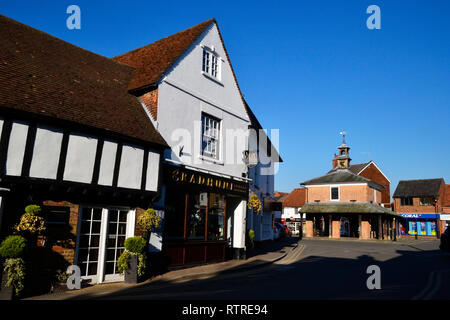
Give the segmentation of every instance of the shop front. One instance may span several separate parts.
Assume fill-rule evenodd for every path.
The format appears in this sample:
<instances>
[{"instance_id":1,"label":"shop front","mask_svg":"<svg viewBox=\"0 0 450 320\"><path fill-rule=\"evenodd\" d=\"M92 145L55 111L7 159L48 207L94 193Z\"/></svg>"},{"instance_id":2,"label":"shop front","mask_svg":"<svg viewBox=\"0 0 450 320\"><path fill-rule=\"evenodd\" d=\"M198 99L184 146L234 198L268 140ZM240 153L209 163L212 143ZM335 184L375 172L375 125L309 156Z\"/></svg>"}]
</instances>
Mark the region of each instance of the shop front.
<instances>
[{"instance_id":1,"label":"shop front","mask_svg":"<svg viewBox=\"0 0 450 320\"><path fill-rule=\"evenodd\" d=\"M403 218L400 224L400 236L422 236L435 237L439 236L438 226L439 214L433 214L417 213L413 214L407 213L400 213L399 215Z\"/></svg>"},{"instance_id":2,"label":"shop front","mask_svg":"<svg viewBox=\"0 0 450 320\"><path fill-rule=\"evenodd\" d=\"M248 184L244 182L189 169L180 166L164 165L164 172L166 188L165 213L163 224L163 231L162 250L168 261L169 267L200 264L222 261L235 255L234 251L245 251L245 223L246 205L248 197ZM237 245L238 241L242 246Z\"/></svg>"}]
</instances>

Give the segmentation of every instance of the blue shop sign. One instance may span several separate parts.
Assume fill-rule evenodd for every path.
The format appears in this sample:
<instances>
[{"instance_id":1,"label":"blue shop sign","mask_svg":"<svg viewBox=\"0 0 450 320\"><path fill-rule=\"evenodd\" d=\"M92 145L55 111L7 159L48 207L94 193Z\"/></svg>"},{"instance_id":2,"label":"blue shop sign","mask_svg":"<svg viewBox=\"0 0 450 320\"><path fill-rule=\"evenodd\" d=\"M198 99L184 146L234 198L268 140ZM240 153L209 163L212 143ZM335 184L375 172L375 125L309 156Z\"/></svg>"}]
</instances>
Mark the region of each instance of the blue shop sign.
<instances>
[{"instance_id":1,"label":"blue shop sign","mask_svg":"<svg viewBox=\"0 0 450 320\"><path fill-rule=\"evenodd\" d=\"M438 219L440 215L436 214L430 214L412 213L400 213L399 215L403 217L404 218L421 219Z\"/></svg>"}]
</instances>

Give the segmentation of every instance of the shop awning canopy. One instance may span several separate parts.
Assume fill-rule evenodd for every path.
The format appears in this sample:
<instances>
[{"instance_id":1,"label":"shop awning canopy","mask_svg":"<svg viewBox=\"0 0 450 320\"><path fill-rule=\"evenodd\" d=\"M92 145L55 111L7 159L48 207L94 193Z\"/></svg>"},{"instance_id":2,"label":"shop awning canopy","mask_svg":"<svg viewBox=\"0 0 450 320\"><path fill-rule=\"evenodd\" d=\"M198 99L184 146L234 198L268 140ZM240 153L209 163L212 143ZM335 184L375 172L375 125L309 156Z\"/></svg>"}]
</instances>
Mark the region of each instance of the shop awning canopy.
<instances>
[{"instance_id":1,"label":"shop awning canopy","mask_svg":"<svg viewBox=\"0 0 450 320\"><path fill-rule=\"evenodd\" d=\"M307 203L301 208L300 212L305 213L352 213L356 214L361 213L387 214L395 216L400 216L389 209L388 209L378 205L370 203L355 203L351 202L347 203L341 202L343 203Z\"/></svg>"}]
</instances>

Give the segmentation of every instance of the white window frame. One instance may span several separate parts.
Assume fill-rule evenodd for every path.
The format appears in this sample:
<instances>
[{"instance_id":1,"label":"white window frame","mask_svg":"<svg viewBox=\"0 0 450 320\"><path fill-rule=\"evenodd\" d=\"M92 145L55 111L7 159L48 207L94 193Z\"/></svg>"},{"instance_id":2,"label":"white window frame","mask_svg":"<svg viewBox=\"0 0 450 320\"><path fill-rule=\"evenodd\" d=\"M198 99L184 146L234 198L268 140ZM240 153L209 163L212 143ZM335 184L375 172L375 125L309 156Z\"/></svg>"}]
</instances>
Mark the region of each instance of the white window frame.
<instances>
[{"instance_id":1,"label":"white window frame","mask_svg":"<svg viewBox=\"0 0 450 320\"><path fill-rule=\"evenodd\" d=\"M78 253L81 234L81 221L83 208L87 208L91 209L95 208L102 209L102 215L99 246L97 273L96 275L84 276L80 276L84 280L89 280L93 283L114 282L123 281L124 275L117 274L111 275L105 275L106 253L106 242L109 214L109 210L115 210L128 211L127 216L126 235L125 239L134 236L135 231L136 209L132 209L128 207L106 207L106 208L96 205L79 205L76 247L75 254L75 264L78 265Z\"/></svg>"},{"instance_id":2,"label":"white window frame","mask_svg":"<svg viewBox=\"0 0 450 320\"><path fill-rule=\"evenodd\" d=\"M202 112L201 117L201 126L202 124L201 133L201 141L200 156L205 159L217 161L221 162L221 148L222 144L221 133L222 120L206 113ZM215 144L215 155L210 151L205 151L203 147L203 142L205 138L208 139L214 140ZM209 133L213 129L216 133L212 135L210 134L206 134L206 127L207 121L209 124ZM217 128L211 127L215 123L217 124Z\"/></svg>"},{"instance_id":3,"label":"white window frame","mask_svg":"<svg viewBox=\"0 0 450 320\"><path fill-rule=\"evenodd\" d=\"M340 187L338 186L330 186L330 201L340 201ZM337 188L338 190L338 197L337 199L333 199L332 196L332 190L333 188Z\"/></svg>"},{"instance_id":4,"label":"white window frame","mask_svg":"<svg viewBox=\"0 0 450 320\"><path fill-rule=\"evenodd\" d=\"M211 48L205 45L202 45L202 69L201 73L208 78L217 82L221 84L222 60L221 58L215 50L213 46ZM205 56L208 56L207 60L205 65Z\"/></svg>"}]
</instances>

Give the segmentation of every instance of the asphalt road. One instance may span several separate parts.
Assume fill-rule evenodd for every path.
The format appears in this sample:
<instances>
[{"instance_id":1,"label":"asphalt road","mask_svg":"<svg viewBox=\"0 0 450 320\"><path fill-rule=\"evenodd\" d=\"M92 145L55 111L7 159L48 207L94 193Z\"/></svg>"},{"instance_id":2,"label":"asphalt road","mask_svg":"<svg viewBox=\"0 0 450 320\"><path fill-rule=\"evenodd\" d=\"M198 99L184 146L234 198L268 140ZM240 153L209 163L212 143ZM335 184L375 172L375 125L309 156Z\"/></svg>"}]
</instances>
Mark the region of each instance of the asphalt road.
<instances>
[{"instance_id":1,"label":"asphalt road","mask_svg":"<svg viewBox=\"0 0 450 320\"><path fill-rule=\"evenodd\" d=\"M213 277L159 285L152 284L123 290L112 294L98 297L95 299L196 300L246 300L250 299L259 300L338 299L362 299L405 300L450 299L450 255L441 253L438 240L414 240L399 242L378 242L315 240L301 240L298 247L281 260L271 265L248 271L226 274ZM366 283L369 276L366 271L369 265L376 265L380 267L381 278L381 289L368 290Z\"/></svg>"}]
</instances>

